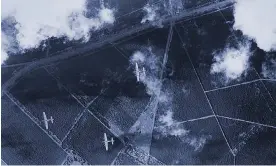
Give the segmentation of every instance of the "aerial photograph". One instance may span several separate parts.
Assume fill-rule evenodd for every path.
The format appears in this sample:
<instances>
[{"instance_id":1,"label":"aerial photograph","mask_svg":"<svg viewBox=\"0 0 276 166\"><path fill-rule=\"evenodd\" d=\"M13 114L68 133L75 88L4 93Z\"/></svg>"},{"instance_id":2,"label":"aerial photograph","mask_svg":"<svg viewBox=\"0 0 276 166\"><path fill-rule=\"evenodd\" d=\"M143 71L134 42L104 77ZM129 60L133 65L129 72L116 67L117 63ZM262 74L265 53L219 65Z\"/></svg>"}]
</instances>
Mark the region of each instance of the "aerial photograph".
<instances>
[{"instance_id":1,"label":"aerial photograph","mask_svg":"<svg viewBox=\"0 0 276 166\"><path fill-rule=\"evenodd\" d=\"M276 0L1 0L1 165L276 165Z\"/></svg>"}]
</instances>

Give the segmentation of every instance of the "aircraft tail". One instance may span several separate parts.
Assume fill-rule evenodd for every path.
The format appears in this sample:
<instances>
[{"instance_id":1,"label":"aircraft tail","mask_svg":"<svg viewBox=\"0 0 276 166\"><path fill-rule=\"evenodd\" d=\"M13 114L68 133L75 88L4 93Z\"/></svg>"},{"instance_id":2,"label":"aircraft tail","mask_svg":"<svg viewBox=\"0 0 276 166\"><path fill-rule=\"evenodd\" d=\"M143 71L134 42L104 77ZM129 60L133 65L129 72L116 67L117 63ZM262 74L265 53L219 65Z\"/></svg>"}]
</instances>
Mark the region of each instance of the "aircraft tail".
<instances>
[{"instance_id":1,"label":"aircraft tail","mask_svg":"<svg viewBox=\"0 0 276 166\"><path fill-rule=\"evenodd\" d=\"M51 115L50 120L52 124L54 121L53 117Z\"/></svg>"},{"instance_id":2,"label":"aircraft tail","mask_svg":"<svg viewBox=\"0 0 276 166\"><path fill-rule=\"evenodd\" d=\"M112 146L114 144L114 140L112 136L111 141Z\"/></svg>"}]
</instances>

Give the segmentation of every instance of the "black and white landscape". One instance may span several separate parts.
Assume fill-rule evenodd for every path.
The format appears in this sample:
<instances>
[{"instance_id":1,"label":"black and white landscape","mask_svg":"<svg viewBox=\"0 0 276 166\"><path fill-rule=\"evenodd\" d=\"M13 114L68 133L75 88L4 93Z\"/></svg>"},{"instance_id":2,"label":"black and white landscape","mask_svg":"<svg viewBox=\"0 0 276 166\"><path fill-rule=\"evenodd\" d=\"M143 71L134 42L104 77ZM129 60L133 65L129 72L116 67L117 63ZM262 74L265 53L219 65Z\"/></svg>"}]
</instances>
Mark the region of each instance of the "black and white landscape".
<instances>
[{"instance_id":1,"label":"black and white landscape","mask_svg":"<svg viewBox=\"0 0 276 166\"><path fill-rule=\"evenodd\" d=\"M276 5L275 0L148 0L82 0L78 2L61 0L56 6L52 0L37 2L33 0L18 1L14 0L2 0L2 13L1 88L2 92L1 103L1 163L9 165L226 165L276 165L276 52L275 19ZM27 3L33 3L33 17L28 10ZM241 14L246 8L248 15ZM38 9L43 6L48 9Z\"/></svg>"}]
</instances>

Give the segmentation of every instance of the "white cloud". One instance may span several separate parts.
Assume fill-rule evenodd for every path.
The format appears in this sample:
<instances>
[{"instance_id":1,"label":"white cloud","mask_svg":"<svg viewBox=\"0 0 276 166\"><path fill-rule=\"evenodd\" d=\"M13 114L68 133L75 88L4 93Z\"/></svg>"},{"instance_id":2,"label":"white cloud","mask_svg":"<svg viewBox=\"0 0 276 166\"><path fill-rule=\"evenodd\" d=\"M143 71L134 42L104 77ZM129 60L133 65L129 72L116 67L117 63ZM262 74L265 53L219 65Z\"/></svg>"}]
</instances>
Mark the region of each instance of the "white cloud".
<instances>
[{"instance_id":1,"label":"white cloud","mask_svg":"<svg viewBox=\"0 0 276 166\"><path fill-rule=\"evenodd\" d=\"M165 115L161 115L159 118L159 121L162 123L166 124L168 126L172 126L174 122L173 117L173 113L171 110L167 112L166 113Z\"/></svg>"},{"instance_id":2,"label":"white cloud","mask_svg":"<svg viewBox=\"0 0 276 166\"><path fill-rule=\"evenodd\" d=\"M3 64L8 57L7 53L7 49L9 46L9 44L7 36L2 32L1 33L1 64Z\"/></svg>"},{"instance_id":3,"label":"white cloud","mask_svg":"<svg viewBox=\"0 0 276 166\"><path fill-rule=\"evenodd\" d=\"M162 22L162 18L160 14L160 11L167 10L162 7L162 9L160 5L163 5L158 3L156 4L149 4L149 3L145 5L143 9L145 13L145 15L142 19L141 22L142 24L147 23L151 23L151 24L160 28L162 28L163 27Z\"/></svg>"},{"instance_id":4,"label":"white cloud","mask_svg":"<svg viewBox=\"0 0 276 166\"><path fill-rule=\"evenodd\" d=\"M102 23L114 24L113 23L115 22L115 18L114 15L113 10L106 8L102 8L99 12L99 16Z\"/></svg>"},{"instance_id":5,"label":"white cloud","mask_svg":"<svg viewBox=\"0 0 276 166\"><path fill-rule=\"evenodd\" d=\"M195 148L193 149L196 151L198 151L203 148L206 143L207 143L208 139L211 139L211 137L209 134L208 136L196 137L192 136L192 137L185 138L183 141L187 143L191 146Z\"/></svg>"},{"instance_id":6,"label":"white cloud","mask_svg":"<svg viewBox=\"0 0 276 166\"><path fill-rule=\"evenodd\" d=\"M1 64L5 64L4 63L8 57L7 52L5 50L1 50Z\"/></svg>"},{"instance_id":7,"label":"white cloud","mask_svg":"<svg viewBox=\"0 0 276 166\"><path fill-rule=\"evenodd\" d=\"M154 136L157 137L164 137L171 136L180 138L182 142L194 148L195 152L203 148L209 137L204 136L194 136L190 135L190 131L186 129L183 125L173 118L173 99L172 101L173 95L170 88L166 88L164 92L161 88L162 83L159 77L160 71L162 68L160 59L154 53L152 47L148 47L140 50L134 52L130 59L131 64L135 69L136 63L139 65L139 68L146 67L146 76L141 78L140 80L146 87L147 92L149 95L157 97L159 104L160 109L158 110L160 114L160 112L164 112L164 114L159 116L155 129L159 133ZM134 74L137 74L135 70L134 68Z\"/></svg>"},{"instance_id":8,"label":"white cloud","mask_svg":"<svg viewBox=\"0 0 276 166\"><path fill-rule=\"evenodd\" d=\"M190 132L189 131L182 128L172 128L171 132L170 130L170 135L175 136L181 136L186 135Z\"/></svg>"},{"instance_id":9,"label":"white cloud","mask_svg":"<svg viewBox=\"0 0 276 166\"><path fill-rule=\"evenodd\" d=\"M160 91L160 93L158 97L158 100L159 102L164 104L165 103L170 103L172 98L171 96L172 95L167 92Z\"/></svg>"},{"instance_id":10,"label":"white cloud","mask_svg":"<svg viewBox=\"0 0 276 166\"><path fill-rule=\"evenodd\" d=\"M66 37L70 40L76 40L83 39L84 41L88 40L90 36L89 32L92 30L97 30L105 24L112 24L115 20L113 10L107 8L101 7L98 12L98 14L93 17L88 18L86 14L89 11L86 7L86 0L38 0L2 0L2 15L1 19L2 21L9 18L13 18L16 22L15 28L18 32L15 37L19 47L22 50L34 48L38 47L42 41L47 39L51 37Z\"/></svg>"},{"instance_id":11,"label":"white cloud","mask_svg":"<svg viewBox=\"0 0 276 166\"><path fill-rule=\"evenodd\" d=\"M152 5L146 4L143 9L146 13L146 14L141 21L141 23L146 23L147 21L152 22L150 21L155 21L157 17L157 13L158 7L154 5Z\"/></svg>"},{"instance_id":12,"label":"white cloud","mask_svg":"<svg viewBox=\"0 0 276 166\"><path fill-rule=\"evenodd\" d=\"M141 51L138 51L134 52L134 53L132 57L131 56L131 61L136 62L144 63L145 61L145 56Z\"/></svg>"},{"instance_id":13,"label":"white cloud","mask_svg":"<svg viewBox=\"0 0 276 166\"><path fill-rule=\"evenodd\" d=\"M168 110L165 114L160 116L158 120L161 123L155 129L164 137L168 136L172 136L180 138L182 142L194 148L194 151L200 151L211 137L210 135L202 135L198 136L192 135L192 131L185 129L186 128L182 124L177 121L173 119L173 114L172 110Z\"/></svg>"},{"instance_id":14,"label":"white cloud","mask_svg":"<svg viewBox=\"0 0 276 166\"><path fill-rule=\"evenodd\" d=\"M236 79L240 78L243 74L245 74L249 67L249 58L251 54L250 49L250 44L246 44L244 45L240 45L238 49L226 47L222 52L220 52L214 56L214 62L211 67L211 74L220 73L224 74L224 77L225 75L227 81Z\"/></svg>"},{"instance_id":15,"label":"white cloud","mask_svg":"<svg viewBox=\"0 0 276 166\"><path fill-rule=\"evenodd\" d=\"M143 66L145 69L145 73L146 75L142 77L140 77L140 81L146 86L147 93L150 95L154 95L157 97L161 96L160 95L161 81L159 78L160 65L160 59L152 52L152 48L150 47L149 47L142 51L135 51L133 55L131 56L130 61L133 67L134 68L135 68L136 62L139 66L140 70L141 70ZM134 74L136 74L136 71L134 70Z\"/></svg>"},{"instance_id":16,"label":"white cloud","mask_svg":"<svg viewBox=\"0 0 276 166\"><path fill-rule=\"evenodd\" d=\"M169 136L167 135L181 137L186 136L189 132L189 130L184 129L184 127L176 121L173 118L173 114L172 110L168 110L165 114L160 116L159 119L158 119L161 124L155 129L160 132L164 136Z\"/></svg>"},{"instance_id":17,"label":"white cloud","mask_svg":"<svg viewBox=\"0 0 276 166\"><path fill-rule=\"evenodd\" d=\"M234 25L234 29L242 31L244 35L245 35L255 40L259 48L260 48L266 51L271 51L276 50L276 1L274 0L236 0L235 8L234 13L235 21Z\"/></svg>"}]
</instances>

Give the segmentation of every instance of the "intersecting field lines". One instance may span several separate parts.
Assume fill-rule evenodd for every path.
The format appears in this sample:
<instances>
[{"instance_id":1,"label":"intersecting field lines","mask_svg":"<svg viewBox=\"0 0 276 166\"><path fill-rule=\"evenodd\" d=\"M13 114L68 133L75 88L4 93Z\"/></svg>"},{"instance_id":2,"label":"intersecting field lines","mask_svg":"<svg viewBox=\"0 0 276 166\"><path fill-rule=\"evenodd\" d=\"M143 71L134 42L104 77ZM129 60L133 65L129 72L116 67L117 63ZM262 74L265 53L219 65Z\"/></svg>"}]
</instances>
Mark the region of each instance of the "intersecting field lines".
<instances>
[{"instance_id":1,"label":"intersecting field lines","mask_svg":"<svg viewBox=\"0 0 276 166\"><path fill-rule=\"evenodd\" d=\"M267 125L254 122L248 121L241 119L234 118L223 116L217 115L214 111L206 93L213 91L229 88L234 86L238 86L243 84L247 84L261 80L265 80L276 81L272 79L262 79L258 74L259 78L259 79L238 84L224 87L205 91L204 88L195 68L192 62L191 61L190 56L187 52L186 47L185 50L191 63L203 90L204 93L211 108L213 112L213 115L203 117L194 119L187 120L179 123L184 123L199 120L215 117L217 121L223 135L229 148L231 152L234 156L234 165L235 163L235 156L233 152L223 131L218 120L217 119L217 117L222 118L249 123L263 126L265 127L276 128L275 126ZM60 145L64 140L70 132L81 117L88 107L83 105L76 96L69 92L69 90L62 84L61 84L70 94L84 109L81 113L82 114L77 115L76 119L74 123L69 131L61 142L61 143L54 140L52 136L47 133L48 132L44 129L23 110L21 106L17 104L18 103L14 101L14 97L12 97L9 93L5 92L5 93L21 110L35 123L47 134L50 138L62 148ZM103 125L109 130L110 130L108 127L89 110L86 110L91 114ZM53 77L58 81L55 77L48 72L46 68L44 69ZM272 97L271 95L265 86L266 89L269 95ZM182 42L183 44L183 41L180 35L178 34ZM95 99L94 99L89 103L91 104L93 103ZM122 54L117 48L113 46L115 48ZM166 52L164 58L165 61ZM170 37L168 37L168 42L169 40ZM97 96L98 98L101 94ZM163 65L164 65L164 61L163 60ZM142 9L138 9L136 10L140 10ZM177 28L176 31L178 33ZM166 45L166 49L167 51L167 47ZM114 162L116 158L115 158L113 162ZM124 55L123 56L126 58ZM119 155L120 151L118 154ZM169 35L170 36L170 32Z\"/></svg>"},{"instance_id":2,"label":"intersecting field lines","mask_svg":"<svg viewBox=\"0 0 276 166\"><path fill-rule=\"evenodd\" d=\"M265 127L272 128L276 129L276 126L270 125L265 124L251 121L241 119L237 118L227 117L229 116L224 116L216 114L216 115L203 116L203 117L191 119L179 122L176 124L181 124L189 122L200 121L198 120L203 120L215 117L216 116L220 118L227 119L235 121L243 122L251 124L258 125Z\"/></svg>"},{"instance_id":3,"label":"intersecting field lines","mask_svg":"<svg viewBox=\"0 0 276 166\"><path fill-rule=\"evenodd\" d=\"M185 46L184 49L186 53L191 65L192 65L194 71L199 82L203 92L204 92L205 97L211 109L216 120L218 125L225 140L230 151L233 156L235 156L235 154L232 149L227 138L226 137L224 132L218 119L218 117L217 117L212 105L211 104L211 103L206 93L201 80L200 79L196 70L194 66L194 64L193 64L188 51L187 50ZM177 29L176 27L175 30L177 33L183 45L184 45L184 43L182 38Z\"/></svg>"},{"instance_id":4,"label":"intersecting field lines","mask_svg":"<svg viewBox=\"0 0 276 166\"><path fill-rule=\"evenodd\" d=\"M57 78L52 74L45 68L44 69L60 84L75 100L83 107L84 111L87 111L95 118L108 130L117 137L119 137L117 133L114 132L101 121L96 115L87 108L86 107L75 95L70 92L70 90L68 90L68 88L61 83L58 78ZM78 118L79 119L82 117Z\"/></svg>"},{"instance_id":5,"label":"intersecting field lines","mask_svg":"<svg viewBox=\"0 0 276 166\"><path fill-rule=\"evenodd\" d=\"M9 90L16 82L21 76L27 73L27 72L40 66L44 66L51 63L77 56L84 56L88 53L87 52L91 53L91 51L95 50L102 47L111 42L112 43L119 40L123 38L150 28L153 26L150 24L144 24L137 26L133 27L126 31L123 31L117 34L103 38L100 42L89 42L81 47L77 47L73 49L69 49L67 48L59 52L54 53L49 56L49 57L41 59L31 63L25 67L24 67L18 72L5 82L2 86L2 95L3 97L3 92L9 91ZM197 17L195 16L200 16L214 12L214 10L218 8L223 9L228 8L228 7L233 5L234 1L235 0L225 0L216 3L201 7L202 8L197 8L193 10L186 10L182 13L168 17L162 18L162 21L164 24L172 21L183 20L183 18L189 18L185 20L189 20L190 16Z\"/></svg>"},{"instance_id":6,"label":"intersecting field lines","mask_svg":"<svg viewBox=\"0 0 276 166\"><path fill-rule=\"evenodd\" d=\"M87 106L83 105L79 99L73 94L60 82L58 78L57 78L50 72L45 68L44 69L62 86L78 103L84 108L82 109L84 109L80 115L77 115L77 116L74 123L70 129L66 134L64 138L63 137L62 142L67 138L70 133L74 128L83 115L86 110L89 114L90 114L100 123L109 131L114 135L120 140L124 143L124 140L121 139L117 133L113 131L100 120L94 113L89 110ZM91 104L95 101L95 97L94 99L91 99L93 100L89 102L91 106ZM103 93L104 93L105 90L107 90L106 88L103 92L102 90L101 93L96 97L98 97ZM106 117L101 117L104 118Z\"/></svg>"},{"instance_id":7,"label":"intersecting field lines","mask_svg":"<svg viewBox=\"0 0 276 166\"><path fill-rule=\"evenodd\" d=\"M71 96L85 108L83 112L82 111L81 115L76 118L77 119L74 123L74 124L68 132L62 141L63 142L69 134L72 129L73 129L75 125L81 117L83 115L84 111L88 111L88 113L89 113L95 118L106 128L117 137L123 142L125 141L118 137L120 136L118 135L109 129L95 114L89 110L87 106L86 107L79 101L77 97L73 96L75 95L71 93L70 92L58 79L45 68L46 71L58 82L59 82L60 86L61 84L63 88L65 88L66 91L71 94ZM92 104L95 99L95 98L88 103ZM96 97L98 97L103 93L105 92L103 91ZM101 117L104 118L106 117ZM158 161L160 162L159 159Z\"/></svg>"},{"instance_id":8,"label":"intersecting field lines","mask_svg":"<svg viewBox=\"0 0 276 166\"><path fill-rule=\"evenodd\" d=\"M268 94L270 98L273 102L273 105L274 103L276 107L276 103L272 96L268 90L266 86L263 82L262 80L264 79L257 79L255 80L249 81L236 84L232 85L219 88L212 89L210 90L206 90L205 93L213 92L215 91L222 90L230 88L235 87L242 85L250 84L256 82L261 82L263 86ZM266 102L269 109L272 111L271 107L269 105L269 101L266 100L268 99L264 97L264 96L262 96ZM266 81L270 81L272 79L265 79Z\"/></svg>"},{"instance_id":9,"label":"intersecting field lines","mask_svg":"<svg viewBox=\"0 0 276 166\"><path fill-rule=\"evenodd\" d=\"M207 99L210 106L214 114L214 117L217 119L217 117L221 118L230 119L235 121L239 121L248 123L262 126L266 127L275 128L275 126L268 125L255 122L243 120L243 119L232 118L230 117L222 116L215 114L215 113L212 108L212 106L210 102L206 93L219 90L225 89L241 85L249 84L254 82L261 81L267 92L274 103L275 105L275 102L272 97L270 93L267 88L263 82L265 80L272 81L276 81L272 79L262 79L258 73L255 69L256 68L253 68L258 76L259 78L255 80L250 81L241 83L239 84L228 86L223 87L210 90L206 91L205 89L204 91L203 85L202 87ZM235 160L236 160L235 154L230 146L219 121L217 120L217 121L219 125L223 135L229 148L231 152L234 157L234 166L236 162ZM189 53L187 52L186 48L184 48L191 63L192 63L190 57ZM195 119L192 120L200 120L203 118L210 118L208 117L209 116ZM224 16L220 10L219 11L222 15L225 20L226 20ZM198 78L198 79L202 85L201 81L199 77ZM180 38L183 43L183 41L180 35L179 36ZM179 34L178 30L176 28L177 33ZM193 67L195 71L196 72L194 65ZM235 35L235 37L237 41L237 37ZM268 102L266 98L265 97L266 102Z\"/></svg>"},{"instance_id":10,"label":"intersecting field lines","mask_svg":"<svg viewBox=\"0 0 276 166\"><path fill-rule=\"evenodd\" d=\"M108 90L106 89L110 89L108 88L110 87L106 88L100 92L101 93L89 102L87 104L85 107L87 110L90 106L91 105L92 105L96 99L102 95L104 93L106 93L104 92Z\"/></svg>"},{"instance_id":11,"label":"intersecting field lines","mask_svg":"<svg viewBox=\"0 0 276 166\"><path fill-rule=\"evenodd\" d=\"M50 72L49 71L46 67L44 67L45 71L59 83L59 85L61 85L71 96L72 97L83 107L86 107L80 102L79 102L77 98L63 85L54 75ZM67 137L71 131L71 129L72 131L75 125L76 125L83 115L85 111L85 108L81 113L77 115L73 124L69 130L65 135L63 139L61 141L62 144L63 142Z\"/></svg>"},{"instance_id":12,"label":"intersecting field lines","mask_svg":"<svg viewBox=\"0 0 276 166\"><path fill-rule=\"evenodd\" d=\"M235 87L242 85L250 84L256 82L261 82L263 86L268 94L270 98L270 99L274 102L272 103L276 105L276 103L272 96L263 82L263 80L267 81L271 81L271 79L260 79L260 76L259 79L257 79L250 81L240 83L232 85L222 87L218 88L215 88L210 90L206 90L205 93L213 92L215 91L222 90L230 88ZM269 105L269 103L265 97L263 97L266 102L268 107L269 107L270 110L272 110ZM273 82L273 79L272 80Z\"/></svg>"},{"instance_id":13,"label":"intersecting field lines","mask_svg":"<svg viewBox=\"0 0 276 166\"><path fill-rule=\"evenodd\" d=\"M261 77L255 68L254 66L253 69L256 74L266 90L270 97L276 106L276 103L272 97L272 96L268 90L265 84L264 84L262 79L261 78ZM234 31L233 27L228 24L229 29L231 29L231 31L234 36L237 43L239 43L239 40L235 33L232 32ZM224 15L221 11L222 10L219 10L219 11L221 15L225 21L225 22L228 21ZM217 8L220 9L219 7ZM267 100L266 98L265 100Z\"/></svg>"},{"instance_id":14,"label":"intersecting field lines","mask_svg":"<svg viewBox=\"0 0 276 166\"><path fill-rule=\"evenodd\" d=\"M262 79L257 79L255 80L254 80L246 82L236 84L232 85L219 88L217 88L205 91L205 93L213 92L215 91L222 90L230 88L235 87L242 85L244 85L256 82L261 82L264 87L267 93L268 92L269 92L265 85L261 80ZM269 104L269 101L266 100L268 99L261 94L267 105L270 111L272 112L272 110ZM276 107L276 104L273 98L270 94L271 93L268 93L271 99L275 105Z\"/></svg>"},{"instance_id":15,"label":"intersecting field lines","mask_svg":"<svg viewBox=\"0 0 276 166\"><path fill-rule=\"evenodd\" d=\"M33 121L57 144L62 148L61 145L62 143L67 137L79 120L83 115L85 111L87 111L95 118L107 129L117 137L119 137L117 134L112 131L93 113L89 110L88 111L88 107L82 104L78 98L73 94L71 93L69 89L60 82L58 78L57 78L50 72L49 71L46 67L43 67L49 75L55 79L72 97L85 109L79 114L77 116L75 119L74 123L68 132L62 140L62 141L58 140L58 138L56 142L55 137L52 136L54 135L49 135L36 121L25 112L22 107L23 107L24 107L22 104L22 106L17 103L19 102L14 102L15 98L12 98L7 92L5 93L20 109ZM92 104L98 96L99 97L106 89L100 93L97 97L93 99L89 102L88 106ZM64 148L63 150L65 151ZM121 141L123 141L122 139Z\"/></svg>"},{"instance_id":16,"label":"intersecting field lines","mask_svg":"<svg viewBox=\"0 0 276 166\"><path fill-rule=\"evenodd\" d=\"M78 115L77 116L74 121L73 125L71 127L65 135L63 139L61 141L62 144L64 141L68 136L77 124L78 122L81 118L85 112L85 110L84 110Z\"/></svg>"},{"instance_id":17,"label":"intersecting field lines","mask_svg":"<svg viewBox=\"0 0 276 166\"><path fill-rule=\"evenodd\" d=\"M150 149L152 138L152 134L154 127L155 120L158 104L159 103L158 99L161 91L162 85L162 83L161 82L161 86L157 89L157 93L155 95L151 96L151 101L153 101L149 104L151 105L148 110L140 115L140 116L135 123L136 125L136 122L140 122L141 126L141 133L143 133L149 135L148 140L144 140L145 143L146 141L148 146L142 148L148 154L150 153ZM168 34L167 40L162 63L162 67L160 71L160 75L158 79L162 80L160 81L162 82L163 76L163 72L164 72L168 57L168 52L170 47L171 39L172 41L173 29L174 24L172 21L170 24L170 28ZM139 135L133 139L139 142L141 136ZM146 124L147 124L147 126L143 126Z\"/></svg>"}]
</instances>

